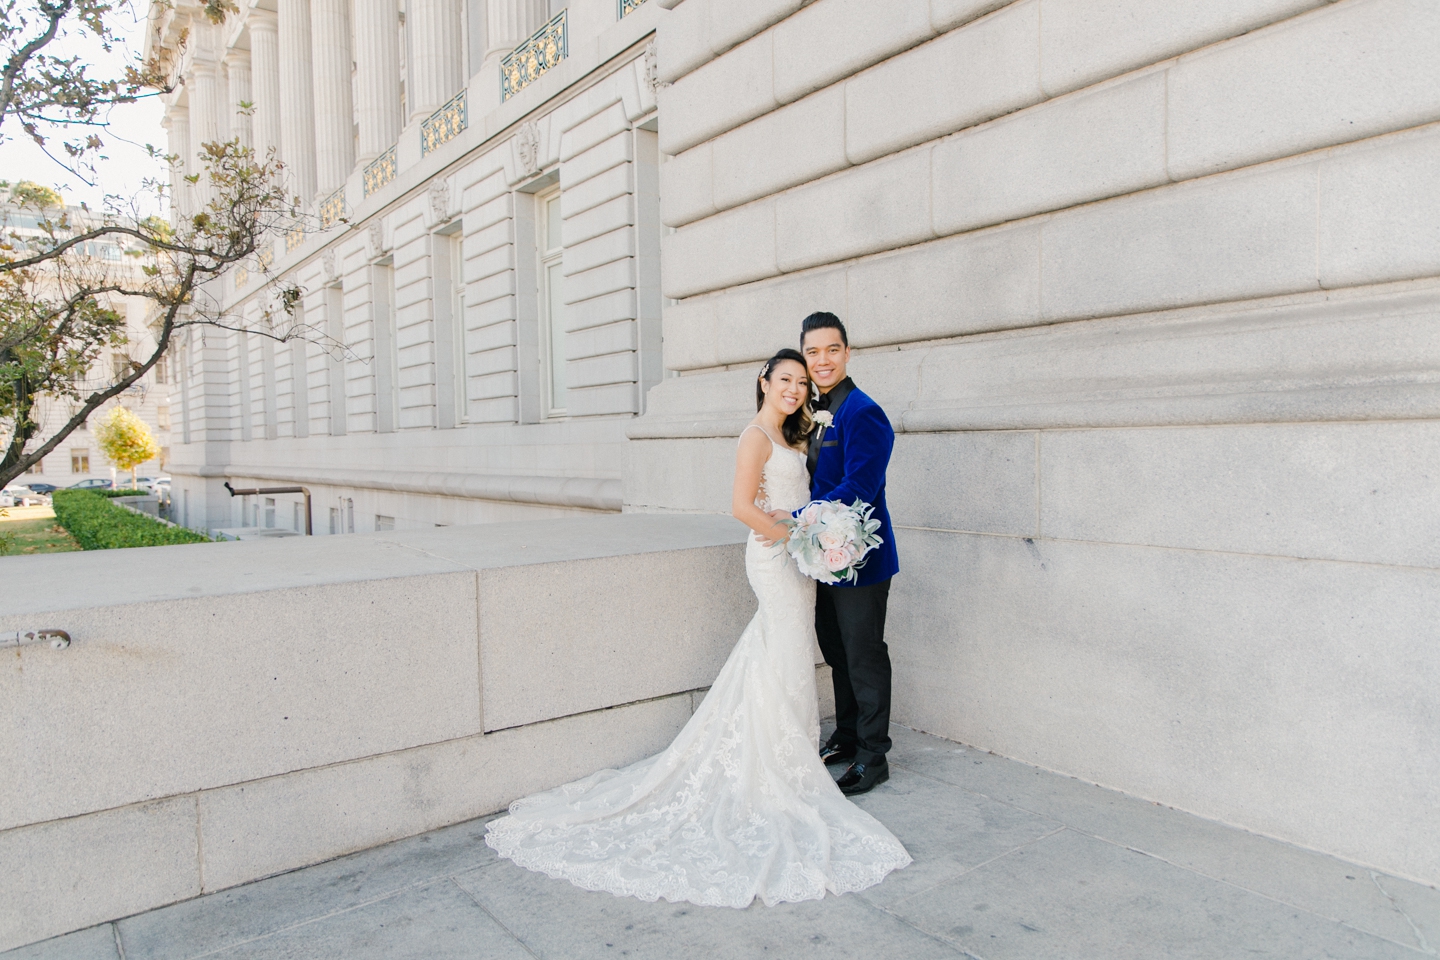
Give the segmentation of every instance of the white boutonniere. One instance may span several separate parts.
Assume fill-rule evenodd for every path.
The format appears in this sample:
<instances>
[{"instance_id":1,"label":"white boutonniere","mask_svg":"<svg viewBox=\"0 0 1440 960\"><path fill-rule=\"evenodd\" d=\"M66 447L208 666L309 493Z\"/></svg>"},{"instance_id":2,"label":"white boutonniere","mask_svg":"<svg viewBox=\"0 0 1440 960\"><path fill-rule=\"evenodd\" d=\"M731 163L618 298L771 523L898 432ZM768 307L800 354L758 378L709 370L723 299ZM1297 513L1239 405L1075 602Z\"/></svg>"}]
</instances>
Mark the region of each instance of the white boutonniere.
<instances>
[{"instance_id":1,"label":"white boutonniere","mask_svg":"<svg viewBox=\"0 0 1440 960\"><path fill-rule=\"evenodd\" d=\"M818 425L817 437L817 441L823 438L823 435L826 429L833 425L834 417L832 412L827 410L819 410L814 413L812 419Z\"/></svg>"}]
</instances>

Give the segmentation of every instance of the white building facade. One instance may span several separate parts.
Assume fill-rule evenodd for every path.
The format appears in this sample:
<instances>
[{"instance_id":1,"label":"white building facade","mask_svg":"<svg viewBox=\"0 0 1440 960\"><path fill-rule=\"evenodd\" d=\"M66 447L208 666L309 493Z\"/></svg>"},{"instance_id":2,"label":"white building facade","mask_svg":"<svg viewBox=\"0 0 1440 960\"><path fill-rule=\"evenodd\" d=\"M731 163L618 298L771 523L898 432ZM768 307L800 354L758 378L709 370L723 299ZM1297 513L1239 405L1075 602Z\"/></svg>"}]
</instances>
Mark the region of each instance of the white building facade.
<instances>
[{"instance_id":1,"label":"white building facade","mask_svg":"<svg viewBox=\"0 0 1440 960\"><path fill-rule=\"evenodd\" d=\"M525 0L460 5L443 0L351 7L304 1L272 12L256 6L216 28L182 7L158 9L153 44L184 51L177 70L184 80L166 112L172 151L188 159L180 174L197 171L199 144L230 135L283 159L292 188L312 201L322 229L275 239L262 266L306 291L297 318L318 335L282 344L258 334L196 328L177 348L175 516L192 527L216 529L260 522L302 528L299 496L232 501L221 483L242 487L303 484L312 489L315 533L328 534L621 510L621 453L627 424L642 410L646 391L661 377L658 176L653 37L662 5L596 0L555 9ZM259 265L231 272L218 295L228 313L255 327L270 295ZM176 212L195 209L195 189L176 178Z\"/></svg>"},{"instance_id":2,"label":"white building facade","mask_svg":"<svg viewBox=\"0 0 1440 960\"><path fill-rule=\"evenodd\" d=\"M1440 369L1440 6L1426 0L885 0L707 0L574 3L564 10L498 0L461 7L412 0L401 34L392 7L284 0L275 17L256 7L187 53L193 78L170 110L176 144L205 139L247 78L256 109L243 136L280 151L320 210L347 218L324 232L278 240L270 269L304 287L304 319L347 345L347 356L213 330L184 345L174 461L176 512L192 526L235 526L242 509L219 485L306 483L315 491L317 533L558 516L573 511L726 512L734 438L750 414L757 363L795 338L803 315L829 308L850 324L855 379L887 409L899 433L888 492L902 559L890 613L897 721L1431 883L1440 875L1440 843L1429 814L1440 794L1432 689L1440 677L1436 651ZM255 274L227 281L234 311L259 315ZM547 24L565 24L565 55L549 67Z\"/></svg>"}]
</instances>

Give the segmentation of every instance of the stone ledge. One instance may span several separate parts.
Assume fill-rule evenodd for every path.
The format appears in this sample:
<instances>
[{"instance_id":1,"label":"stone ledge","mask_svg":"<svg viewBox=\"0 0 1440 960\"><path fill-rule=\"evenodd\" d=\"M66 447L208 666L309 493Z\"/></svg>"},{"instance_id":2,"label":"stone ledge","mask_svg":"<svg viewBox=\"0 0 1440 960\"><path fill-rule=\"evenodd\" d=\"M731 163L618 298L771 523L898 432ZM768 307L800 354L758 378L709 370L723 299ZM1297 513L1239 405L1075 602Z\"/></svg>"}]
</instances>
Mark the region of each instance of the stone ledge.
<instances>
[{"instance_id":1,"label":"stone ledge","mask_svg":"<svg viewBox=\"0 0 1440 960\"><path fill-rule=\"evenodd\" d=\"M619 514L562 520L260 541L137 548L124 551L125 565L116 565L114 553L99 551L0 559L7 588L0 596L0 619L117 605L189 599L364 580L417 576L743 543L745 528L729 517L702 515L669 518Z\"/></svg>"},{"instance_id":2,"label":"stone ledge","mask_svg":"<svg viewBox=\"0 0 1440 960\"><path fill-rule=\"evenodd\" d=\"M493 811L524 794L650 754L674 737L755 607L740 558L745 529L730 517L630 515L478 526L6 559L0 629L61 624L76 640L66 651L23 649L0 675L7 720L0 737L0 860L25 864L0 878L0 901L19 908L0 912L0 950ZM96 858L145 876L145 883L118 883Z\"/></svg>"}]
</instances>

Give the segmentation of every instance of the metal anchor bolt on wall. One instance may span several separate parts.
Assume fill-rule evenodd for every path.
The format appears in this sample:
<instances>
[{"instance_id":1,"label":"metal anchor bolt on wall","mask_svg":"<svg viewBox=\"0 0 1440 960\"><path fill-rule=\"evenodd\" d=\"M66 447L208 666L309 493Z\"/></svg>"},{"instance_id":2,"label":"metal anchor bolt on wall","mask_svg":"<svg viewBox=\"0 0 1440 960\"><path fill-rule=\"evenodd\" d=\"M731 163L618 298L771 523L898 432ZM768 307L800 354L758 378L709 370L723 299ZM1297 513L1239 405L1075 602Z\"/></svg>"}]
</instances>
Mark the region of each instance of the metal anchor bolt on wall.
<instances>
[{"instance_id":1,"label":"metal anchor bolt on wall","mask_svg":"<svg viewBox=\"0 0 1440 960\"><path fill-rule=\"evenodd\" d=\"M0 649L8 647L19 647L48 642L52 648L57 650L67 648L71 643L71 638L66 631L54 629L43 629L41 630L0 632Z\"/></svg>"}]
</instances>

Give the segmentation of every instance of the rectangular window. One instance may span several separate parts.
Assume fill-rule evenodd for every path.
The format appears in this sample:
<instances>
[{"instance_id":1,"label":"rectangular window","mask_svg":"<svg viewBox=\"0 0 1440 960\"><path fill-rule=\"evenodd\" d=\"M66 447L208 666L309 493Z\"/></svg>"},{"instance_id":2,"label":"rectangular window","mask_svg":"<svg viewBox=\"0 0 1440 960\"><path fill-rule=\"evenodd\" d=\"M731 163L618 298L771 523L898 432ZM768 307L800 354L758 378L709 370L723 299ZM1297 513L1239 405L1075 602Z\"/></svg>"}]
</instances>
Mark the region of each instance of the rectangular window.
<instances>
[{"instance_id":1,"label":"rectangular window","mask_svg":"<svg viewBox=\"0 0 1440 960\"><path fill-rule=\"evenodd\" d=\"M265 498L264 505L265 509L264 518L266 528L274 528L276 521L276 501L272 498Z\"/></svg>"},{"instance_id":2,"label":"rectangular window","mask_svg":"<svg viewBox=\"0 0 1440 960\"><path fill-rule=\"evenodd\" d=\"M463 289L462 235L456 233L432 235L431 251L433 280L432 297L434 331L437 422L441 428L453 427L466 421L466 376Z\"/></svg>"},{"instance_id":3,"label":"rectangular window","mask_svg":"<svg viewBox=\"0 0 1440 960\"><path fill-rule=\"evenodd\" d=\"M88 449L81 450L77 449L71 451L71 470L72 474L85 474L90 472Z\"/></svg>"},{"instance_id":4,"label":"rectangular window","mask_svg":"<svg viewBox=\"0 0 1440 960\"><path fill-rule=\"evenodd\" d=\"M170 408L168 403L157 404L156 411L157 428L163 431L168 431L171 429Z\"/></svg>"},{"instance_id":5,"label":"rectangular window","mask_svg":"<svg viewBox=\"0 0 1440 960\"><path fill-rule=\"evenodd\" d=\"M563 293L563 251L561 229L560 193L558 189L537 196L536 246L538 257L540 351L542 389L546 416L564 416L566 405L565 355L566 314Z\"/></svg>"},{"instance_id":6,"label":"rectangular window","mask_svg":"<svg viewBox=\"0 0 1440 960\"><path fill-rule=\"evenodd\" d=\"M303 337L297 336L289 342L290 358L293 425L294 436L301 438L308 437L310 420L308 373L308 359L307 342ZM305 329L305 312L302 305L297 305L294 312L295 327L297 331Z\"/></svg>"},{"instance_id":7,"label":"rectangular window","mask_svg":"<svg viewBox=\"0 0 1440 960\"><path fill-rule=\"evenodd\" d=\"M346 381L344 309L343 290L340 285L333 285L326 288L324 293L326 334L329 341L326 345L326 357L329 399L329 428L331 435L345 435L347 423Z\"/></svg>"},{"instance_id":8,"label":"rectangular window","mask_svg":"<svg viewBox=\"0 0 1440 960\"><path fill-rule=\"evenodd\" d=\"M304 533L304 527L303 504L298 501L292 503L293 515L292 529L298 533Z\"/></svg>"},{"instance_id":9,"label":"rectangular window","mask_svg":"<svg viewBox=\"0 0 1440 960\"><path fill-rule=\"evenodd\" d=\"M44 474L43 465L44 463L43 458L34 462L26 471L27 474L42 475Z\"/></svg>"},{"instance_id":10,"label":"rectangular window","mask_svg":"<svg viewBox=\"0 0 1440 960\"><path fill-rule=\"evenodd\" d=\"M466 335L463 237L458 233L451 237L449 253L451 262L450 279L451 310L455 340L455 389L457 409L457 422L465 422L468 418L468 347Z\"/></svg>"},{"instance_id":11,"label":"rectangular window","mask_svg":"<svg viewBox=\"0 0 1440 960\"><path fill-rule=\"evenodd\" d=\"M329 510L329 533L333 535L340 533L341 517L341 512L339 507L331 507Z\"/></svg>"},{"instance_id":12,"label":"rectangular window","mask_svg":"<svg viewBox=\"0 0 1440 960\"><path fill-rule=\"evenodd\" d=\"M376 414L375 429L379 432L393 432L396 428L398 417L397 365L394 306L395 287L393 266L389 264L378 264L373 267L371 288L372 302L374 358L372 362L375 380Z\"/></svg>"},{"instance_id":13,"label":"rectangular window","mask_svg":"<svg viewBox=\"0 0 1440 960\"><path fill-rule=\"evenodd\" d=\"M380 515L375 515L375 531L393 531L395 528L395 522L393 517Z\"/></svg>"},{"instance_id":14,"label":"rectangular window","mask_svg":"<svg viewBox=\"0 0 1440 960\"><path fill-rule=\"evenodd\" d=\"M162 355L156 362L152 369L154 376L155 383L159 385L167 384L168 380L168 358Z\"/></svg>"}]
</instances>

